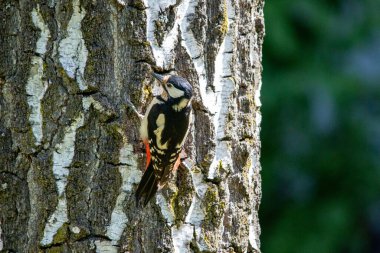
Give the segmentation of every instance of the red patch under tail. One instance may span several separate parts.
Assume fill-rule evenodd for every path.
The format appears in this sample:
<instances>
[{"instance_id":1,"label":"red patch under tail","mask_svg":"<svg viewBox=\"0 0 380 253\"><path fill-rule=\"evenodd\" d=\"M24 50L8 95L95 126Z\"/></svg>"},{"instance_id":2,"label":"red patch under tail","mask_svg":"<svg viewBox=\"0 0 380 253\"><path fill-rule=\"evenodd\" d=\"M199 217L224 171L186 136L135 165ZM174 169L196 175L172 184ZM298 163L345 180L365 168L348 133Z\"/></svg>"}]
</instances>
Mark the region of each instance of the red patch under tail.
<instances>
[{"instance_id":1,"label":"red patch under tail","mask_svg":"<svg viewBox=\"0 0 380 253\"><path fill-rule=\"evenodd\" d=\"M147 169L150 163L151 157L150 149L149 144L150 143L146 140L143 141L145 146L146 152L146 169Z\"/></svg>"}]
</instances>

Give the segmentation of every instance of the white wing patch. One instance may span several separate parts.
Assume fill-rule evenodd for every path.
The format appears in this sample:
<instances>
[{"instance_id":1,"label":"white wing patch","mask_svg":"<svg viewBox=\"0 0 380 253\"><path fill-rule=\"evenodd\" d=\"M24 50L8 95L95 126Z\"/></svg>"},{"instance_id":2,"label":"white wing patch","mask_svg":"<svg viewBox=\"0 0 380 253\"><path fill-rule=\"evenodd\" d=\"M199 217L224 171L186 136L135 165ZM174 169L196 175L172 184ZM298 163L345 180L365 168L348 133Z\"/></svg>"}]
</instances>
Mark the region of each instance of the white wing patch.
<instances>
[{"instance_id":1,"label":"white wing patch","mask_svg":"<svg viewBox=\"0 0 380 253\"><path fill-rule=\"evenodd\" d=\"M156 120L156 123L158 127L164 126L165 124L165 115L161 113L162 114L159 114Z\"/></svg>"},{"instance_id":2,"label":"white wing patch","mask_svg":"<svg viewBox=\"0 0 380 253\"><path fill-rule=\"evenodd\" d=\"M150 111L153 106L153 105L158 104L162 104L163 102L159 100L155 97L150 104L147 110L141 123L140 130L140 136L142 140L148 140L148 116Z\"/></svg>"},{"instance_id":3,"label":"white wing patch","mask_svg":"<svg viewBox=\"0 0 380 253\"><path fill-rule=\"evenodd\" d=\"M165 115L160 113L156 120L157 128L158 129L154 130L154 134L156 135L156 139L157 147L162 150L166 150L168 147L168 142L164 143L161 143L161 138L162 132L164 128L165 124Z\"/></svg>"},{"instance_id":4,"label":"white wing patch","mask_svg":"<svg viewBox=\"0 0 380 253\"><path fill-rule=\"evenodd\" d=\"M178 148L178 149L182 147L183 147L183 146L185 142L190 129L190 126L188 126L187 131L181 143L177 144L176 148ZM193 119L193 117L192 112L189 116L189 125L190 125Z\"/></svg>"}]
</instances>

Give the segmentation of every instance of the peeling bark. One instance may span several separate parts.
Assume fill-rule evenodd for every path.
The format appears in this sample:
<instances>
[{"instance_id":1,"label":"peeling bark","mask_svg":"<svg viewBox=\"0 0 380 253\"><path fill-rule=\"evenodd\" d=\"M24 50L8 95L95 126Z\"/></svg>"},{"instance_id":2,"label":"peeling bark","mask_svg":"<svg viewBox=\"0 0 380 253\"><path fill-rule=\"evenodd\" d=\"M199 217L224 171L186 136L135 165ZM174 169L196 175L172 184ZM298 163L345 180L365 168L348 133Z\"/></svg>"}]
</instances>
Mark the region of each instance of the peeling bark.
<instances>
[{"instance_id":1,"label":"peeling bark","mask_svg":"<svg viewBox=\"0 0 380 253\"><path fill-rule=\"evenodd\" d=\"M260 124L261 52L264 33L263 18L263 1L147 0L119 0L111 1L85 0L13 1L8 0L0 2L0 176L0 250L7 252L260 252L258 212L261 196L260 162ZM135 209L134 193L144 168L144 154L138 135L139 119L125 106L130 100L142 113L151 99L153 79L149 76L153 70L185 76L194 86L194 119L185 150L194 163L192 168L179 170L173 180L143 209Z\"/></svg>"}]
</instances>

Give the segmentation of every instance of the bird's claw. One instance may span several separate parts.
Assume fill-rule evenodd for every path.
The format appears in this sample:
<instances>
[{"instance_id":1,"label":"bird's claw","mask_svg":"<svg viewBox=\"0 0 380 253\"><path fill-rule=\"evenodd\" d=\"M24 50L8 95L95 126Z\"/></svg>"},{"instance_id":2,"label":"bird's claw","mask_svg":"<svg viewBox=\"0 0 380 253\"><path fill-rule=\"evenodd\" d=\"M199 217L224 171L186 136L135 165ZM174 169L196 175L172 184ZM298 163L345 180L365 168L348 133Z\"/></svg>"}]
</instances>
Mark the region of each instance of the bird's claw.
<instances>
[{"instance_id":1,"label":"bird's claw","mask_svg":"<svg viewBox=\"0 0 380 253\"><path fill-rule=\"evenodd\" d=\"M127 107L131 109L137 116L140 120L142 120L144 116L145 115L140 114L137 110L135 106L128 100L126 102Z\"/></svg>"}]
</instances>

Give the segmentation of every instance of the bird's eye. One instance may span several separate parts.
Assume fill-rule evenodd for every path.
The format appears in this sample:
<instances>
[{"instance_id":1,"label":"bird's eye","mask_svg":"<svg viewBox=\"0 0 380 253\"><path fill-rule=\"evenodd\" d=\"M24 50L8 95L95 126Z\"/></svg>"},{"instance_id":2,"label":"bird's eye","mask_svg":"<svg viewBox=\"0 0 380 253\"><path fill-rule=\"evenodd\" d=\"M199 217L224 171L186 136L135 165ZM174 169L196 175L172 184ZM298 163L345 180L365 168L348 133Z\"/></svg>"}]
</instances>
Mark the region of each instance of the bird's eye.
<instances>
[{"instance_id":1,"label":"bird's eye","mask_svg":"<svg viewBox=\"0 0 380 253\"><path fill-rule=\"evenodd\" d=\"M170 83L168 83L166 84L168 88L171 88L173 85Z\"/></svg>"}]
</instances>

